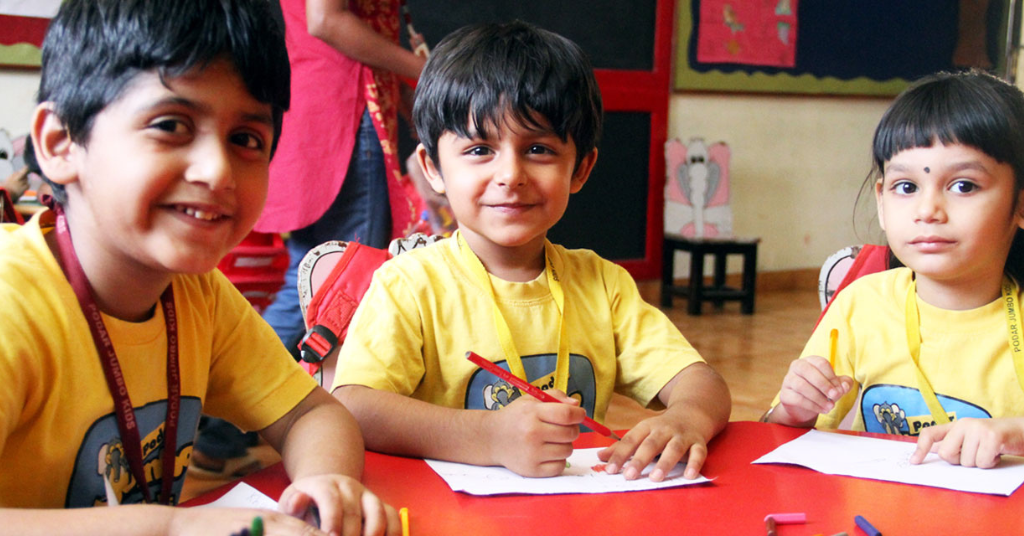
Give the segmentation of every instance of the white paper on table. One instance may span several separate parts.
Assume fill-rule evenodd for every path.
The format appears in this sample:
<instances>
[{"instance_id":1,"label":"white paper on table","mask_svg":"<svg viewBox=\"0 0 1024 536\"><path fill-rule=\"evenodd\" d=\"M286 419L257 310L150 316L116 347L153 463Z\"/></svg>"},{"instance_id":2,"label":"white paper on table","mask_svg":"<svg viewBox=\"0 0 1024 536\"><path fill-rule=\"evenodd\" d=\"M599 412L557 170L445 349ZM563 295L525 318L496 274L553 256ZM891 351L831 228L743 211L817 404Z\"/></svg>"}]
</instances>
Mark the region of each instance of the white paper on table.
<instances>
[{"instance_id":1,"label":"white paper on table","mask_svg":"<svg viewBox=\"0 0 1024 536\"><path fill-rule=\"evenodd\" d=\"M210 503L199 506L202 507L237 508L249 508L258 509L277 510L277 502L253 487L243 482L238 484L220 498Z\"/></svg>"},{"instance_id":2,"label":"white paper on table","mask_svg":"<svg viewBox=\"0 0 1024 536\"><path fill-rule=\"evenodd\" d=\"M598 448L575 450L568 459L569 465L561 476L546 478L530 478L521 476L503 467L485 467L426 459L427 464L455 491L460 491L474 495L518 494L551 494L604 493L649 490L690 485L710 481L701 475L692 480L682 478L685 464L677 464L662 482L654 482L646 478L656 465L651 463L642 473L643 477L632 481L627 480L620 474L610 475L594 467L604 464L597 457Z\"/></svg>"},{"instance_id":3,"label":"white paper on table","mask_svg":"<svg viewBox=\"0 0 1024 536\"><path fill-rule=\"evenodd\" d=\"M1024 482L1024 458L1005 456L996 468L982 469L949 464L931 452L919 466L910 464L909 459L916 447L915 443L810 430L807 434L782 445L751 463L758 464L779 463L800 465L823 473L928 486L978 493L1009 496Z\"/></svg>"}]
</instances>

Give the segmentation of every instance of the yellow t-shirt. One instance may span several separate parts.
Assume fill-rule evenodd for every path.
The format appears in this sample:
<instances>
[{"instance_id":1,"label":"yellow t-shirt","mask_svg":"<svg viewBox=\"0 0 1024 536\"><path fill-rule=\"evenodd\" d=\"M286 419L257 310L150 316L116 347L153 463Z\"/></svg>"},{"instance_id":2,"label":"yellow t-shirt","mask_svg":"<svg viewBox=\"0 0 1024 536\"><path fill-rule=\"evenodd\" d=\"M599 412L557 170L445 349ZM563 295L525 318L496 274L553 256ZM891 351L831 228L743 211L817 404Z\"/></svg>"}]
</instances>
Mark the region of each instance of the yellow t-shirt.
<instances>
[{"instance_id":1,"label":"yellow t-shirt","mask_svg":"<svg viewBox=\"0 0 1024 536\"><path fill-rule=\"evenodd\" d=\"M828 357L830 331L835 328L839 333L835 373L854 377L856 387L838 402L831 413L819 416L816 425L821 428L837 428L849 410L854 410L853 430L915 436L934 421L918 389L918 381L906 339L905 306L912 273L909 268L900 268L862 277L838 294L801 354ZM917 299L922 343L920 353L921 369L951 420L967 417L1004 417L1024 415L1024 391L1018 381L1008 343L1006 314L1001 298L972 310L954 311L937 308Z\"/></svg>"},{"instance_id":2,"label":"yellow t-shirt","mask_svg":"<svg viewBox=\"0 0 1024 536\"><path fill-rule=\"evenodd\" d=\"M378 269L354 316L339 358L334 387L355 383L408 396L447 407L471 409L499 409L510 401L511 387L476 367L464 357L470 350L503 366L504 357L493 322L491 298L463 264L457 240L451 239L399 255ZM613 391L629 396L645 406L651 403L663 386L687 365L704 361L663 313L642 300L631 276L623 269L588 250L568 250L556 244L554 263L565 293L566 321L570 357L568 395L577 397L590 416L602 421ZM543 273L533 281L523 283L507 282L491 275L491 283L530 382L542 388L552 388L558 345L559 313Z\"/></svg>"},{"instance_id":3,"label":"yellow t-shirt","mask_svg":"<svg viewBox=\"0 0 1024 536\"><path fill-rule=\"evenodd\" d=\"M74 294L44 240L53 213L45 212L23 226L0 225L0 385L0 506L46 508L93 506L106 503L104 476L109 480L115 495L121 503L141 502L142 496L125 459L111 398L90 331ZM223 275L216 271L202 275L174 277L173 284L178 321L181 398L174 488L175 501L180 493L201 412L227 419L246 429L264 429L297 405L316 385L291 358L274 333ZM162 308L157 306L152 319L137 324L103 316L123 372L139 428L145 465L154 497L159 492L166 410L166 335Z\"/></svg>"}]
</instances>

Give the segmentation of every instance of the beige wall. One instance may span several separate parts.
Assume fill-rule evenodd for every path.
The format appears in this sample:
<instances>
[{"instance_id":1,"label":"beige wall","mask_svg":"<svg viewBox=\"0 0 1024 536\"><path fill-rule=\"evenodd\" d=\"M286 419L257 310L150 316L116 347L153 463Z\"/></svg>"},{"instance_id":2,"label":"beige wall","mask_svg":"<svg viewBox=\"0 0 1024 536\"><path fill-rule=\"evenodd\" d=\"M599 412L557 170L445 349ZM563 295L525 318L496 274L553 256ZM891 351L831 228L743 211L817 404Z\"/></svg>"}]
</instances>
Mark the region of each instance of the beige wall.
<instances>
[{"instance_id":1,"label":"beige wall","mask_svg":"<svg viewBox=\"0 0 1024 536\"><path fill-rule=\"evenodd\" d=\"M35 101L35 93L38 89L39 79L38 71L29 71L0 69L0 129L4 129L11 135L16 137L28 132L31 115Z\"/></svg>"},{"instance_id":2,"label":"beige wall","mask_svg":"<svg viewBox=\"0 0 1024 536\"><path fill-rule=\"evenodd\" d=\"M708 142L725 141L731 148L731 190L735 235L761 237L758 264L759 272L819 267L826 257L841 247L878 238L864 225L873 213L859 212L859 237L853 226L855 200L859 189L870 168L870 145L875 126L891 100L887 98L823 97L800 95L700 94L683 93L673 95L670 105L669 135L685 142L692 137L702 137ZM676 277L687 277L684 259L681 255L676 264ZM730 270L738 269L739 261L730 260Z\"/></svg>"}]
</instances>

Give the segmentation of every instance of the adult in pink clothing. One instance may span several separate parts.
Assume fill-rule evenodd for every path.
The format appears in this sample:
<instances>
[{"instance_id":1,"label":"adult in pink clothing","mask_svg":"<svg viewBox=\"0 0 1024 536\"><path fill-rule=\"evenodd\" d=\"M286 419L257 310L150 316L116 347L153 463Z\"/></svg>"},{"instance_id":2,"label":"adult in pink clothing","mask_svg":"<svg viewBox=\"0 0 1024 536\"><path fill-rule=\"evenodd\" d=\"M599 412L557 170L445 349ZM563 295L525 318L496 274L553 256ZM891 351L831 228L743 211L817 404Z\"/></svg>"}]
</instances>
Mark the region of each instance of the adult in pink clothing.
<instances>
[{"instance_id":1,"label":"adult in pink clothing","mask_svg":"<svg viewBox=\"0 0 1024 536\"><path fill-rule=\"evenodd\" d=\"M256 231L291 234L288 244L291 262L284 286L263 315L290 349L294 349L304 330L296 288L297 264L310 249L328 240L354 241L377 247L385 247L392 237L404 236L419 219L416 201L406 196L412 189L403 187L396 154L396 113L400 98L399 77L417 80L425 60L398 45L400 0L280 0L292 73L292 107L284 116L283 133L271 169L268 199Z\"/></svg>"}]
</instances>

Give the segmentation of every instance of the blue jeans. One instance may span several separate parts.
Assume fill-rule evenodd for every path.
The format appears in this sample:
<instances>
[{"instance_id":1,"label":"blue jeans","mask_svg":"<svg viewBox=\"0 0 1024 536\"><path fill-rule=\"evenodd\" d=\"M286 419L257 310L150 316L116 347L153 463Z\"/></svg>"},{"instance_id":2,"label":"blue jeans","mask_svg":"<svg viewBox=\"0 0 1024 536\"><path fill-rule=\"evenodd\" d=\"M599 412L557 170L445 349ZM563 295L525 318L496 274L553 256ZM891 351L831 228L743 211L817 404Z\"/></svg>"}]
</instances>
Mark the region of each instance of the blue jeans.
<instances>
[{"instance_id":1,"label":"blue jeans","mask_svg":"<svg viewBox=\"0 0 1024 536\"><path fill-rule=\"evenodd\" d=\"M292 354L298 356L297 345L305 332L297 291L297 273L299 264L308 251L328 240L352 241L378 248L386 248L390 240L391 230L391 214L382 148L369 114L365 110L359 126L353 155L341 191L324 215L311 225L294 231L286 242L290 258L284 284L273 301L264 311L263 316Z\"/></svg>"}]
</instances>

